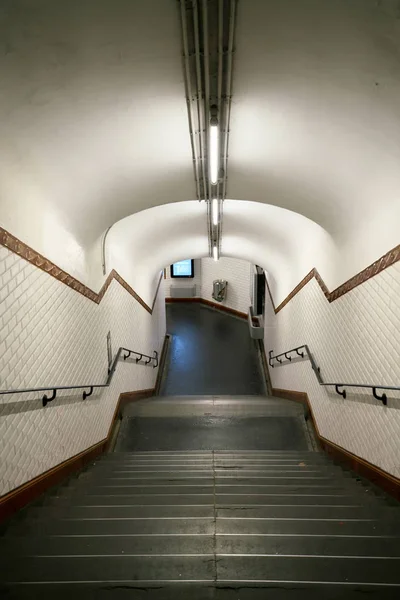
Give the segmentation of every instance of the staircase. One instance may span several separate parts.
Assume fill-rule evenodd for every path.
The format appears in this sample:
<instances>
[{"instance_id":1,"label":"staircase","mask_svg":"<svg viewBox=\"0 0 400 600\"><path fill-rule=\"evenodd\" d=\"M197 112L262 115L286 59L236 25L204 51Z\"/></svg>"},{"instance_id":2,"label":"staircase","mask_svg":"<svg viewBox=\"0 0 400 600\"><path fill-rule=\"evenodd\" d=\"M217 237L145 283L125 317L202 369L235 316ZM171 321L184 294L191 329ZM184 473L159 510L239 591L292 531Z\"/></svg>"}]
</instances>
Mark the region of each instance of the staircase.
<instances>
[{"instance_id":1,"label":"staircase","mask_svg":"<svg viewBox=\"0 0 400 600\"><path fill-rule=\"evenodd\" d=\"M400 526L398 506L331 462L326 456L309 450L297 451L143 451L109 454L24 512L8 528L1 542L2 560L3 598L156 598L214 598L244 600L248 598L362 598L394 598L400 594Z\"/></svg>"}]
</instances>

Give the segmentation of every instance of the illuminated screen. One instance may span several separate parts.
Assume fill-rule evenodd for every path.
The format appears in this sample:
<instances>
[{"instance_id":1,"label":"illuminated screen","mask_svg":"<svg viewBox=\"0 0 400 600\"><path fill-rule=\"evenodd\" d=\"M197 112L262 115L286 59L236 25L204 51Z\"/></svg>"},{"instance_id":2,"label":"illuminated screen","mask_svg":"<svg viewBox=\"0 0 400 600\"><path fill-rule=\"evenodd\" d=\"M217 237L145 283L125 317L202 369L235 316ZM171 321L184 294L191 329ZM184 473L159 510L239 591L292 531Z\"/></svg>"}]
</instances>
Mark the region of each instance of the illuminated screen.
<instances>
[{"instance_id":1,"label":"illuminated screen","mask_svg":"<svg viewBox=\"0 0 400 600\"><path fill-rule=\"evenodd\" d=\"M171 277L179 277L194 278L194 259L188 259L184 260L178 262L171 265Z\"/></svg>"}]
</instances>

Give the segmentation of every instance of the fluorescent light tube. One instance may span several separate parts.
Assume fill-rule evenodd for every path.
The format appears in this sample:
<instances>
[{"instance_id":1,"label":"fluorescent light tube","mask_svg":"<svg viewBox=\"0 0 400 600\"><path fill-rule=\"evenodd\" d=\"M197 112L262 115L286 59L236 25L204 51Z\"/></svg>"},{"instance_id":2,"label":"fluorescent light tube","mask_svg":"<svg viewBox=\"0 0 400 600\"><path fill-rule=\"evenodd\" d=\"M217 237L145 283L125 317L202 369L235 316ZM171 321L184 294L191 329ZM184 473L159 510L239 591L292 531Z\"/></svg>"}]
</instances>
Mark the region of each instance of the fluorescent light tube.
<instances>
[{"instance_id":1,"label":"fluorescent light tube","mask_svg":"<svg viewBox=\"0 0 400 600\"><path fill-rule=\"evenodd\" d=\"M209 157L210 179L212 184L214 185L218 182L219 162L219 136L218 125L210 125L210 132L209 141L210 145L209 152Z\"/></svg>"},{"instance_id":2,"label":"fluorescent light tube","mask_svg":"<svg viewBox=\"0 0 400 600\"><path fill-rule=\"evenodd\" d=\"M214 226L217 226L218 225L219 217L219 212L218 199L214 198L212 201L212 222Z\"/></svg>"}]
</instances>

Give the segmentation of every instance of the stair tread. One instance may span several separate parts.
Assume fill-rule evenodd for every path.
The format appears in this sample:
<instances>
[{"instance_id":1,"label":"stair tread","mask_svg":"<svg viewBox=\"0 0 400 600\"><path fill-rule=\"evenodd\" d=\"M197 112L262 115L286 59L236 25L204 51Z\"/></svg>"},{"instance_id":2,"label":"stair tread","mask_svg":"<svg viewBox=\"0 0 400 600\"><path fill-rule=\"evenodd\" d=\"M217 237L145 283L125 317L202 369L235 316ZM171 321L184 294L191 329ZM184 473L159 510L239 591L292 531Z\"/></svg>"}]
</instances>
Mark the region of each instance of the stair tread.
<instances>
[{"instance_id":1,"label":"stair tread","mask_svg":"<svg viewBox=\"0 0 400 600\"><path fill-rule=\"evenodd\" d=\"M206 553L199 555L178 556L174 555L157 555L156 561L154 555L84 556L47 556L26 558L21 564L9 557L3 561L8 581L40 581L114 581L163 580L176 581L205 580L214 581L214 571L216 566L217 580L224 581L315 581L367 583L390 583L400 585L399 558L377 558L372 559L365 557L356 557L351 559L347 557L285 556L246 556L218 554L215 558L213 553Z\"/></svg>"},{"instance_id":2,"label":"stair tread","mask_svg":"<svg viewBox=\"0 0 400 600\"><path fill-rule=\"evenodd\" d=\"M368 538L367 544L365 538L353 537L309 537L269 535L226 535L222 534L197 536L173 534L156 535L158 534L142 535L134 535L98 537L66 536L37 536L24 539L12 537L0 543L2 555L8 554L29 556L108 555L135 554L180 554L213 553L215 548L216 552L222 554L244 554L291 555L306 556L311 555L334 556L383 556L400 557L400 539L387 537Z\"/></svg>"},{"instance_id":3,"label":"stair tread","mask_svg":"<svg viewBox=\"0 0 400 600\"><path fill-rule=\"evenodd\" d=\"M30 509L30 519L79 518L120 518L144 516L213 516L214 506L165 506L161 507L129 505L120 505L116 503L108 506L100 505L70 505L38 507ZM396 520L400 518L400 513L397 508L387 507L369 507L354 505L336 505L332 506L310 505L292 505L288 501L288 505L280 505L241 507L217 508L216 512L217 516L241 516L246 510L246 515L250 517L292 517L347 518L370 518L386 520Z\"/></svg>"},{"instance_id":4,"label":"stair tread","mask_svg":"<svg viewBox=\"0 0 400 600\"><path fill-rule=\"evenodd\" d=\"M223 600L239 587L241 600L247 585L253 594L259 585L271 591L271 600L280 590L297 592L304 583L307 600L315 587L324 596L332 584L364 590L383 590L400 584L400 505L393 505L373 487L357 480L356 476L333 464L326 456L309 451L203 451L185 452L123 452L106 456L44 497L42 504L30 508L11 524L0 542L4 572L12 590L25 591L28 597L60 589L54 582L61 582L76 597L75 590L87 591L82 582L90 582L90 591L103 582L103 589L127 589L142 585L144 592L153 584L164 590L166 584L190 582L213 587L225 585ZM75 582L69 589L67 582Z\"/></svg>"}]
</instances>

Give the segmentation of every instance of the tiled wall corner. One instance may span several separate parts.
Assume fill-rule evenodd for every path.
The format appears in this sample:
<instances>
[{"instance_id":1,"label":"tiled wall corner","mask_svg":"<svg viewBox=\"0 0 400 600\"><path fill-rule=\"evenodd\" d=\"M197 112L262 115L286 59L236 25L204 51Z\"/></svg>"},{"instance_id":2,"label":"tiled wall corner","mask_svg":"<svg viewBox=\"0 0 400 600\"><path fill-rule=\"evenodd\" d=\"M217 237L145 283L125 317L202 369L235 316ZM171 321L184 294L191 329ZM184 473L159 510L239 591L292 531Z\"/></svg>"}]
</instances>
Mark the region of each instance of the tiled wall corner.
<instances>
[{"instance_id":1,"label":"tiled wall corner","mask_svg":"<svg viewBox=\"0 0 400 600\"><path fill-rule=\"evenodd\" d=\"M400 263L398 262L330 304L314 278L276 315L268 295L266 295L265 334L265 351L273 350L276 354L307 343L325 380L400 386ZM395 476L400 477L400 393L387 392L389 398L387 407L372 397L371 393L359 388L347 388L347 400L336 394L334 388L320 387L308 361L295 359L290 363L270 369L273 387L278 388L307 392L322 436Z\"/></svg>"},{"instance_id":2,"label":"tiled wall corner","mask_svg":"<svg viewBox=\"0 0 400 600\"><path fill-rule=\"evenodd\" d=\"M104 382L107 376L107 332L111 331L113 353L122 345L150 354L161 349L165 333L165 298L163 281L160 287L153 313L149 314L117 281L113 280L99 305L73 290L5 248L0 246L0 389L9 389L50 385L67 385ZM41 401L42 394L0 395L0 494L4 494L106 437L120 392L152 388L155 382L157 369L120 361L110 388L96 392L84 402L79 391L60 392L54 402L43 408Z\"/></svg>"},{"instance_id":3,"label":"tiled wall corner","mask_svg":"<svg viewBox=\"0 0 400 600\"><path fill-rule=\"evenodd\" d=\"M217 262L210 258L202 258L202 274L201 297L211 301L215 300L212 298L213 284L214 279L225 279L228 283L226 300L222 304L228 307L247 314L250 303L250 286L251 278L250 263L242 260L224 257L221 257Z\"/></svg>"},{"instance_id":4,"label":"tiled wall corner","mask_svg":"<svg viewBox=\"0 0 400 600\"><path fill-rule=\"evenodd\" d=\"M210 258L206 257L199 259L195 259L195 277L191 279L177 280L170 277L170 266L166 267L166 277L165 281L166 285L167 295L170 295L170 286L176 284L182 286L196 284L196 296L215 302L212 296L213 282L216 279L226 279L228 282L227 295L222 304L228 307L247 314L250 303L251 266L249 262L233 258L221 257L217 262Z\"/></svg>"}]
</instances>

